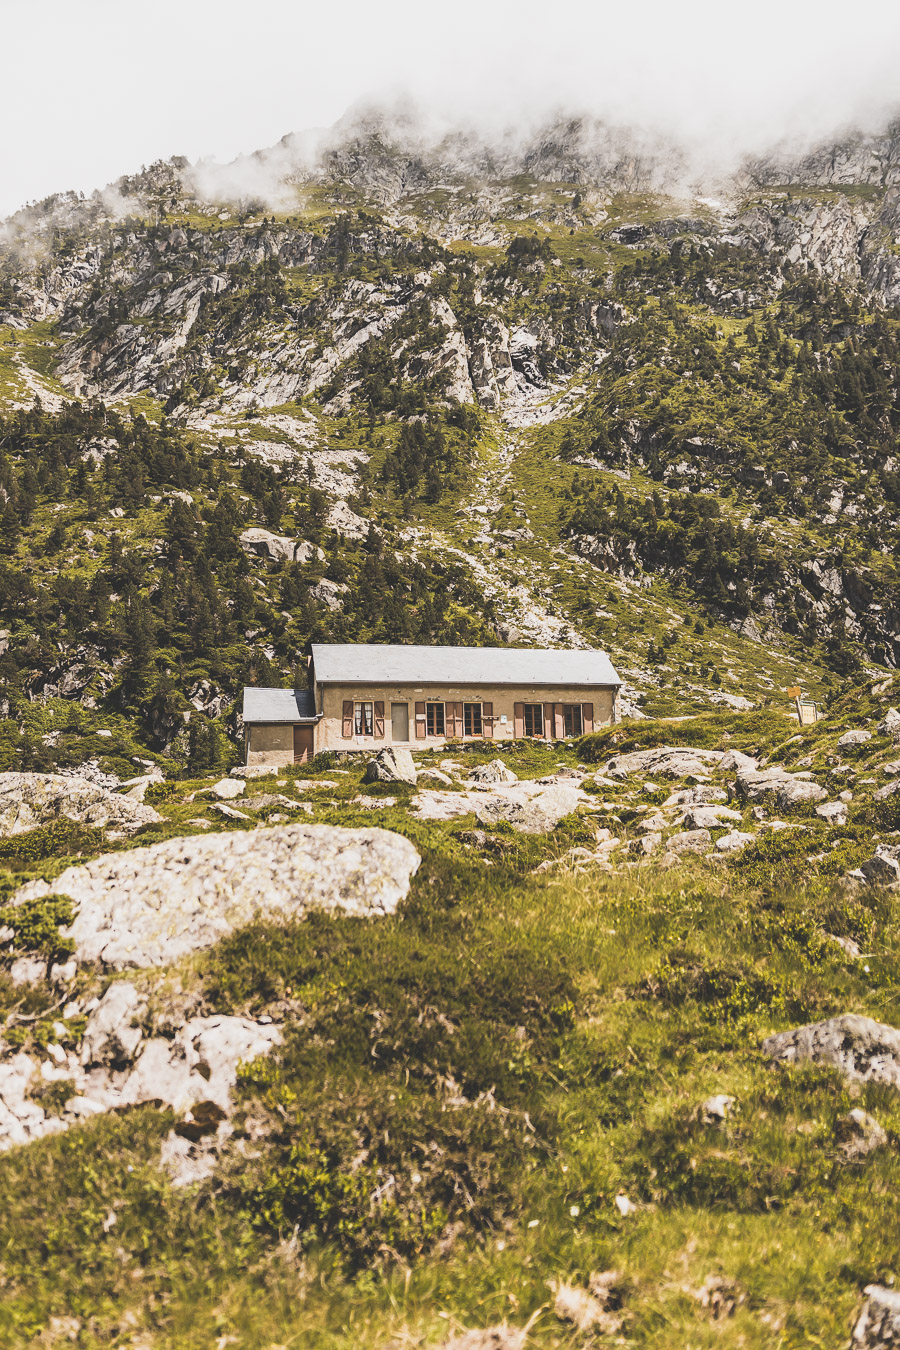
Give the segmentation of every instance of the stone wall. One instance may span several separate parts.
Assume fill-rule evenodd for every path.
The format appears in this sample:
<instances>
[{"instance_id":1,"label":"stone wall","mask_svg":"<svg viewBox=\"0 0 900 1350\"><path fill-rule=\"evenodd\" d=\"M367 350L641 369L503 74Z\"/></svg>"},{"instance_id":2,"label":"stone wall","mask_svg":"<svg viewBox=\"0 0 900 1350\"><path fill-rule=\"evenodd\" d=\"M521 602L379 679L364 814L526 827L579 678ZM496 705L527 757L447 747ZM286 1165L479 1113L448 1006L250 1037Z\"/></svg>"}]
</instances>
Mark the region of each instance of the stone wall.
<instances>
[{"instance_id":1,"label":"stone wall","mask_svg":"<svg viewBox=\"0 0 900 1350\"><path fill-rule=\"evenodd\" d=\"M270 765L274 767L284 767L294 762L293 727L290 723L275 725L250 725L247 729L247 756L246 761L248 765Z\"/></svg>"},{"instance_id":2,"label":"stone wall","mask_svg":"<svg viewBox=\"0 0 900 1350\"><path fill-rule=\"evenodd\" d=\"M482 686L408 685L391 687L374 684L363 686L320 685L317 689L317 706L325 713L316 730L316 750L364 750L392 744L391 703L407 703L409 712L409 740L404 743L414 750L443 745L447 736L416 737L415 704L428 701L493 703L493 739L497 741L512 740L515 735L514 708L516 703L535 703L592 704L594 730L615 720L615 689L609 688L510 686ZM384 737L343 735L343 704L345 700L380 702L384 704Z\"/></svg>"}]
</instances>

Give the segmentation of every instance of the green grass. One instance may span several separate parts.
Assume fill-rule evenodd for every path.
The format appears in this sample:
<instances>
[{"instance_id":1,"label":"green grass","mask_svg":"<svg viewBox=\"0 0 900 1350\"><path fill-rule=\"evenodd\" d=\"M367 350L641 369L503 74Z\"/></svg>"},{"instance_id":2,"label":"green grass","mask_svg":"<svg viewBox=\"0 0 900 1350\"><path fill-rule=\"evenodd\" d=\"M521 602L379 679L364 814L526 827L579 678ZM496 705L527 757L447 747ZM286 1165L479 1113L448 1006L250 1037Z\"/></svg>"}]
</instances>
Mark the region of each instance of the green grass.
<instances>
[{"instance_id":1,"label":"green grass","mask_svg":"<svg viewBox=\"0 0 900 1350\"><path fill-rule=\"evenodd\" d=\"M585 1341L554 1316L549 1281L586 1282L592 1270L619 1269L623 1336L636 1347L840 1345L864 1285L895 1273L900 1097L876 1085L852 1094L835 1074L812 1068L769 1069L759 1047L770 1031L850 1010L900 1022L900 901L888 892L850 899L833 889L835 872L808 867L805 854L831 835L820 821L770 837L724 867L693 860L675 869L535 876L536 863L588 838L584 819L572 816L547 838L493 832L514 847L482 857L459 837L471 822L421 823L400 803L379 812L357 810L362 758L292 768L248 785L248 795L322 782L297 796L313 804L312 820L395 827L416 842L424 861L397 916L376 921L320 915L279 928L258 922L170 972L134 974L153 1000L180 990L204 1011L273 1017L287 1027L282 1048L241 1072L235 1137L210 1182L175 1191L154 1163L172 1118L149 1107L93 1122L0 1158L0 1194L5 1240L0 1259L0 1340L22 1350L61 1316L78 1318L80 1348L143 1343L152 1350L206 1350L212 1334L251 1350L438 1345L452 1327L535 1320L530 1345L580 1347ZM517 742L502 753L521 776L540 776L558 763L664 741L793 752L782 717L758 712L673 724L630 723L567 748ZM181 780L151 794L168 822L115 848L189 831L194 816L224 826L196 792L203 780ZM861 1165L842 1160L835 1123L855 1104L873 1112L893 1142ZM709 1275L734 1282L735 1313L716 1322L697 1297ZM47 1043L54 1013L29 994L30 1049ZM701 1124L697 1106L718 1092L736 1099L724 1124ZM853 937L866 951L866 963L849 961L827 934ZM830 745L839 728L827 722L803 731L804 745ZM447 752L473 765L496 751L467 745ZM83 971L77 989L82 1000L103 987L101 974ZM21 848L41 865L42 841L23 835ZM623 1217L614 1201L623 1192L637 1208Z\"/></svg>"}]
</instances>

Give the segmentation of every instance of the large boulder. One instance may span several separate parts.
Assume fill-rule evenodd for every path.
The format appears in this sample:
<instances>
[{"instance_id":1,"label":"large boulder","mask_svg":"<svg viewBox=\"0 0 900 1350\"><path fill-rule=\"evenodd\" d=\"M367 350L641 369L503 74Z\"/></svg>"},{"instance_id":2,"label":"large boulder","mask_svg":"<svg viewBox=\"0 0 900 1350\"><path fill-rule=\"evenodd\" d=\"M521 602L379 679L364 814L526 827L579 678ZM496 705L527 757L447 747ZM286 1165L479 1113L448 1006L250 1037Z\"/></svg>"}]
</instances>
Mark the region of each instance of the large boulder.
<instances>
[{"instance_id":1,"label":"large boulder","mask_svg":"<svg viewBox=\"0 0 900 1350\"><path fill-rule=\"evenodd\" d=\"M709 828L697 828L678 832L670 836L666 843L666 848L669 853L678 855L689 852L706 853L710 848L712 843Z\"/></svg>"},{"instance_id":2,"label":"large boulder","mask_svg":"<svg viewBox=\"0 0 900 1350\"><path fill-rule=\"evenodd\" d=\"M676 778L708 775L712 769L718 768L724 756L724 752L691 747L662 746L651 749L620 754L611 759L606 767L606 773L614 778L622 778L635 774Z\"/></svg>"},{"instance_id":3,"label":"large boulder","mask_svg":"<svg viewBox=\"0 0 900 1350\"><path fill-rule=\"evenodd\" d=\"M406 894L421 858L411 843L400 835L379 829L356 829L300 823L275 828L172 839L147 848L103 856L91 862L68 868L50 884L38 880L18 890L14 902L50 893L67 894L79 907L70 931L78 961L99 961L115 969L163 965L210 945L257 918L287 921L314 909L337 910L362 917L391 913Z\"/></svg>"},{"instance_id":4,"label":"large boulder","mask_svg":"<svg viewBox=\"0 0 900 1350\"><path fill-rule=\"evenodd\" d=\"M308 542L286 536L282 536L260 527L251 527L243 531L239 537L240 543L246 553L274 561L281 560L307 562L314 557L322 559L323 555L321 549Z\"/></svg>"},{"instance_id":5,"label":"large boulder","mask_svg":"<svg viewBox=\"0 0 900 1350\"><path fill-rule=\"evenodd\" d=\"M849 1081L874 1082L900 1087L900 1033L894 1028L857 1014L844 1014L824 1021L771 1035L763 1043L762 1049L774 1062L789 1063L805 1061L836 1067Z\"/></svg>"},{"instance_id":6,"label":"large boulder","mask_svg":"<svg viewBox=\"0 0 900 1350\"><path fill-rule=\"evenodd\" d=\"M841 736L837 742L837 748L842 749L852 748L865 743L872 739L872 733L863 729L852 729Z\"/></svg>"},{"instance_id":7,"label":"large boulder","mask_svg":"<svg viewBox=\"0 0 900 1350\"><path fill-rule=\"evenodd\" d=\"M479 800L475 807L476 814L481 824L495 824L504 820L518 831L531 834L546 833L553 829L564 817L575 811L581 801L579 790L573 787L560 784L545 787L532 795L521 795L511 792L490 794Z\"/></svg>"},{"instance_id":8,"label":"large boulder","mask_svg":"<svg viewBox=\"0 0 900 1350\"><path fill-rule=\"evenodd\" d=\"M683 818L683 825L688 830L711 829L724 826L726 822L741 822L741 813L720 805L698 805L687 808Z\"/></svg>"},{"instance_id":9,"label":"large boulder","mask_svg":"<svg viewBox=\"0 0 900 1350\"><path fill-rule=\"evenodd\" d=\"M736 771L755 770L760 762L757 758L733 749L725 752L719 766L722 771Z\"/></svg>"},{"instance_id":10,"label":"large boulder","mask_svg":"<svg viewBox=\"0 0 900 1350\"><path fill-rule=\"evenodd\" d=\"M896 855L896 851L892 846L879 845L873 856L862 863L859 869L867 885L878 888L892 888L900 885L900 859Z\"/></svg>"},{"instance_id":11,"label":"large boulder","mask_svg":"<svg viewBox=\"0 0 900 1350\"><path fill-rule=\"evenodd\" d=\"M831 825L842 826L846 824L848 819L848 803L841 801L826 801L816 806L815 810L817 815Z\"/></svg>"},{"instance_id":12,"label":"large boulder","mask_svg":"<svg viewBox=\"0 0 900 1350\"><path fill-rule=\"evenodd\" d=\"M0 773L0 835L9 836L21 834L66 819L89 826L108 828L126 833L130 833L162 819L153 808L129 797L116 794L83 778L52 774L17 772Z\"/></svg>"},{"instance_id":13,"label":"large boulder","mask_svg":"<svg viewBox=\"0 0 900 1350\"><path fill-rule=\"evenodd\" d=\"M470 782L487 787L517 783L518 779L517 775L505 765L501 759L497 758L488 763L476 766L469 774L468 778Z\"/></svg>"},{"instance_id":14,"label":"large boulder","mask_svg":"<svg viewBox=\"0 0 900 1350\"><path fill-rule=\"evenodd\" d=\"M810 779L800 774L789 774L782 766L773 766L760 770L744 770L738 774L734 787L736 795L745 801L760 802L773 797L777 807L782 810L795 805L825 801L828 795L825 789Z\"/></svg>"},{"instance_id":15,"label":"large boulder","mask_svg":"<svg viewBox=\"0 0 900 1350\"><path fill-rule=\"evenodd\" d=\"M381 749L367 763L363 781L367 783L404 783L415 787L417 780L417 771L410 751L400 747L389 746Z\"/></svg>"},{"instance_id":16,"label":"large boulder","mask_svg":"<svg viewBox=\"0 0 900 1350\"><path fill-rule=\"evenodd\" d=\"M870 1285L865 1288L866 1300L853 1329L852 1340L853 1350L881 1350L884 1346L894 1350L900 1343L900 1291L882 1286Z\"/></svg>"}]
</instances>

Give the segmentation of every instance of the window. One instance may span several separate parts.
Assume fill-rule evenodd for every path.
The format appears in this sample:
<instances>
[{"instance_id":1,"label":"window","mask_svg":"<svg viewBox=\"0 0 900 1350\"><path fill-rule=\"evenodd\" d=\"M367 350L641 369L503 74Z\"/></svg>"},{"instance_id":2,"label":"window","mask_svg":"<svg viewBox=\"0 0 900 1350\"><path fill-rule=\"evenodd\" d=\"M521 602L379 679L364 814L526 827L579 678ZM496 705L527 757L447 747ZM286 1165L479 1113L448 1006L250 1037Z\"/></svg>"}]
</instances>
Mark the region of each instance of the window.
<instances>
[{"instance_id":1,"label":"window","mask_svg":"<svg viewBox=\"0 0 900 1350\"><path fill-rule=\"evenodd\" d=\"M357 736L372 736L374 731L373 722L373 702L356 702L354 706L354 731Z\"/></svg>"},{"instance_id":2,"label":"window","mask_svg":"<svg viewBox=\"0 0 900 1350\"><path fill-rule=\"evenodd\" d=\"M526 736L535 737L544 737L544 713L542 704L524 704L524 727Z\"/></svg>"},{"instance_id":3,"label":"window","mask_svg":"<svg viewBox=\"0 0 900 1350\"><path fill-rule=\"evenodd\" d=\"M445 707L443 703L426 703L426 727L428 736L441 736L445 734Z\"/></svg>"},{"instance_id":4,"label":"window","mask_svg":"<svg viewBox=\"0 0 900 1350\"><path fill-rule=\"evenodd\" d=\"M564 705L564 728L566 737L577 737L583 735L583 720L581 703L573 705Z\"/></svg>"},{"instance_id":5,"label":"window","mask_svg":"<svg viewBox=\"0 0 900 1350\"><path fill-rule=\"evenodd\" d=\"M464 730L464 737L477 737L482 735L482 703L465 703L463 708Z\"/></svg>"}]
</instances>

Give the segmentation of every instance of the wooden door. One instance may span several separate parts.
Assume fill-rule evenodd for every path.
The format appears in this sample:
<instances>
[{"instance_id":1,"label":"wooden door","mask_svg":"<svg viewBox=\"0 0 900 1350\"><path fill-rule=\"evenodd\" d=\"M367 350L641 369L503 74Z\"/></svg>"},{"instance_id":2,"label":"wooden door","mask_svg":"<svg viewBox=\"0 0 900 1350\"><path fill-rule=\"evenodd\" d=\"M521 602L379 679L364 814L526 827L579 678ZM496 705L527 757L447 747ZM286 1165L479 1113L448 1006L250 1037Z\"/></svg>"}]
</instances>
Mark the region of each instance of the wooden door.
<instances>
[{"instance_id":1,"label":"wooden door","mask_svg":"<svg viewBox=\"0 0 900 1350\"><path fill-rule=\"evenodd\" d=\"M391 703L392 743L404 743L409 741L409 708L408 703Z\"/></svg>"},{"instance_id":2,"label":"wooden door","mask_svg":"<svg viewBox=\"0 0 900 1350\"><path fill-rule=\"evenodd\" d=\"M294 763L305 763L313 757L314 751L314 726L294 725L293 734Z\"/></svg>"}]
</instances>

